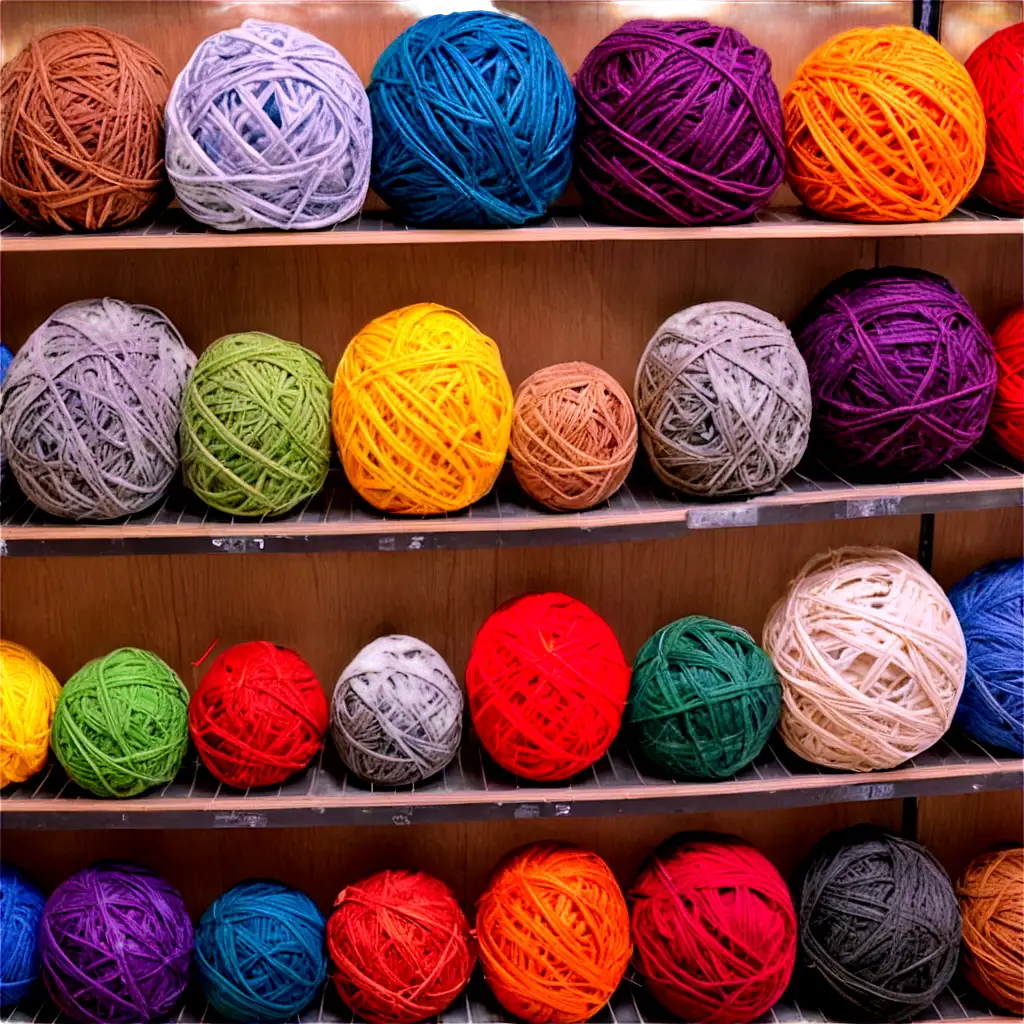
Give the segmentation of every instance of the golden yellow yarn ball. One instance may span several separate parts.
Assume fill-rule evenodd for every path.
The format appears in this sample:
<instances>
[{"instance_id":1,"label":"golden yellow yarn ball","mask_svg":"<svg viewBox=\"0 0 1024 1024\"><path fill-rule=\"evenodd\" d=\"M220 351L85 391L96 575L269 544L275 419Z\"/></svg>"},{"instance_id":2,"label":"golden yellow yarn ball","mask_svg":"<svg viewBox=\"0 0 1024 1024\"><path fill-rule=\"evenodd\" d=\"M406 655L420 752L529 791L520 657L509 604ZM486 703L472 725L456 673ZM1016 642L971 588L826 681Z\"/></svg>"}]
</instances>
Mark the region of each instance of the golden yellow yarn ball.
<instances>
[{"instance_id":1,"label":"golden yellow yarn ball","mask_svg":"<svg viewBox=\"0 0 1024 1024\"><path fill-rule=\"evenodd\" d=\"M26 780L42 768L46 761L52 720L60 686L54 675L31 651L14 642L0 640L0 787Z\"/></svg>"},{"instance_id":2,"label":"golden yellow yarn ball","mask_svg":"<svg viewBox=\"0 0 1024 1024\"><path fill-rule=\"evenodd\" d=\"M332 427L345 472L354 489L373 506L391 513L430 514L461 510L486 494L495 482L507 453L514 398L496 344L458 312L433 303L420 303L392 311L370 322L349 342L337 371L332 400Z\"/></svg>"}]
</instances>

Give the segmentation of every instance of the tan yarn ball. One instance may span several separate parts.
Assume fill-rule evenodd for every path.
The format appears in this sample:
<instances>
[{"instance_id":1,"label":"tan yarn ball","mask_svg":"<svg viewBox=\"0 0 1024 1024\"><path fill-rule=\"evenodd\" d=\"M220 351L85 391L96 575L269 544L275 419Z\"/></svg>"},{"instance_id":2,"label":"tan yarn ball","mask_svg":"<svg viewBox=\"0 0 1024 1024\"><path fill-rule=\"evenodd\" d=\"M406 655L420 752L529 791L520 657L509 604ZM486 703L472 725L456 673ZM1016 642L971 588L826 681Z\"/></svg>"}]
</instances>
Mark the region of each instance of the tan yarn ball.
<instances>
[{"instance_id":1,"label":"tan yarn ball","mask_svg":"<svg viewBox=\"0 0 1024 1024\"><path fill-rule=\"evenodd\" d=\"M555 510L584 510L603 502L619 489L629 472L637 449L638 433L636 416L629 397L616 380L600 368L584 362L566 362L545 367L529 376L518 388L515 399L509 451L516 476L523 489L537 501Z\"/></svg>"},{"instance_id":2,"label":"tan yarn ball","mask_svg":"<svg viewBox=\"0 0 1024 1024\"><path fill-rule=\"evenodd\" d=\"M784 691L779 730L788 747L806 760L834 768L862 771L895 767L936 743L950 726L965 680L966 650L962 629L942 588L917 562L894 550L848 547L818 555L809 560L768 615L762 643L772 658Z\"/></svg>"}]
</instances>

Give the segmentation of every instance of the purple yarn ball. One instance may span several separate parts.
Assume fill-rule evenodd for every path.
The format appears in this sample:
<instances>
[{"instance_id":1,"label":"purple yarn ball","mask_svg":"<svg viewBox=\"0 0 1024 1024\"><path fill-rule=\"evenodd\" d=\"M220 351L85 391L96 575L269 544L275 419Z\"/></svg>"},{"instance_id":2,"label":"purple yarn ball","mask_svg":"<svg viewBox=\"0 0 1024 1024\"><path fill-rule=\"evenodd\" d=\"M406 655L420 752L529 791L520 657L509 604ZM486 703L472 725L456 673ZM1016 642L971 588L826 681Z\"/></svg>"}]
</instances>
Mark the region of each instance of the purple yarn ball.
<instances>
[{"instance_id":1,"label":"purple yarn ball","mask_svg":"<svg viewBox=\"0 0 1024 1024\"><path fill-rule=\"evenodd\" d=\"M700 21L634 20L613 31L588 54L574 77L578 104L576 178L582 192L606 219L624 223L700 225L735 223L749 218L768 203L784 176L783 119L778 91L772 79L770 57L737 30Z\"/></svg>"},{"instance_id":2,"label":"purple yarn ball","mask_svg":"<svg viewBox=\"0 0 1024 1024\"><path fill-rule=\"evenodd\" d=\"M820 293L795 323L793 334L807 363L814 406L811 437L820 458L842 472L902 479L928 472L962 455L980 438L986 426L996 387L996 364L992 341L967 301L949 281L939 275L916 269L878 268L845 274Z\"/></svg>"},{"instance_id":3,"label":"purple yarn ball","mask_svg":"<svg viewBox=\"0 0 1024 1024\"><path fill-rule=\"evenodd\" d=\"M108 862L98 864L72 875L55 890L45 906L40 927L40 949L43 977L50 996L62 1011L76 1021L136 1024L166 1015L180 999L188 983L194 932L182 897L168 882L146 869L134 865Z\"/></svg>"}]
</instances>

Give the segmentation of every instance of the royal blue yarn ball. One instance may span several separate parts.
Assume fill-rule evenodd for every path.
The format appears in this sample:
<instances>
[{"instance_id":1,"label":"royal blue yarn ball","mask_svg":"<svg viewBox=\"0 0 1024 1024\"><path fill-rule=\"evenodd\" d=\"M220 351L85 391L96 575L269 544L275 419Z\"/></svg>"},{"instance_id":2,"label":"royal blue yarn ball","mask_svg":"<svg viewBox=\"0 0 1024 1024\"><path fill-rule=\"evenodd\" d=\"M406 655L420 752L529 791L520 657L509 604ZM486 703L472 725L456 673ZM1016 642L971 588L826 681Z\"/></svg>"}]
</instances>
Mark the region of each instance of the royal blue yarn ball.
<instances>
[{"instance_id":1,"label":"royal blue yarn ball","mask_svg":"<svg viewBox=\"0 0 1024 1024\"><path fill-rule=\"evenodd\" d=\"M0 386L5 379L13 358L12 352L5 346L0 343Z\"/></svg>"},{"instance_id":2,"label":"royal blue yarn ball","mask_svg":"<svg viewBox=\"0 0 1024 1024\"><path fill-rule=\"evenodd\" d=\"M964 632L967 649L967 669L964 690L955 715L955 723L973 739L1024 755L1024 588L1024 560L1017 558L996 561L968 575L952 588L949 597Z\"/></svg>"},{"instance_id":3,"label":"royal blue yarn ball","mask_svg":"<svg viewBox=\"0 0 1024 1024\"><path fill-rule=\"evenodd\" d=\"M372 187L401 216L410 223L457 226L515 226L541 217L565 188L571 170L576 108L571 82L550 44L538 31L522 20L488 10L431 16L414 24L397 38L377 60L368 90L373 121Z\"/></svg>"},{"instance_id":4,"label":"royal blue yarn ball","mask_svg":"<svg viewBox=\"0 0 1024 1024\"><path fill-rule=\"evenodd\" d=\"M326 976L325 919L310 898L294 888L272 881L250 881L237 884L212 903L200 919L195 938L195 960L204 994L220 1014L235 1021L282 1021L300 1012L317 996Z\"/></svg>"},{"instance_id":5,"label":"royal blue yarn ball","mask_svg":"<svg viewBox=\"0 0 1024 1024\"><path fill-rule=\"evenodd\" d=\"M45 902L43 894L16 869L8 864L0 864L0 1007L16 1003L32 989L40 975L39 928Z\"/></svg>"}]
</instances>

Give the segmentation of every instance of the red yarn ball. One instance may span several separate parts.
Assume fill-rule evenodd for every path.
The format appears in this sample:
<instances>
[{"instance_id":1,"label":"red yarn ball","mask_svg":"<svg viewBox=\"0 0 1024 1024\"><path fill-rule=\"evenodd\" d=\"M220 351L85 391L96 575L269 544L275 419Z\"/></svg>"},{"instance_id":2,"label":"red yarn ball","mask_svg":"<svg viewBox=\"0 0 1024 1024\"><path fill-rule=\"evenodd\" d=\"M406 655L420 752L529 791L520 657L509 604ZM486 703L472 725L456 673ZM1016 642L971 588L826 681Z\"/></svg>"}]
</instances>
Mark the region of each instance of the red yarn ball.
<instances>
[{"instance_id":1,"label":"red yarn ball","mask_svg":"<svg viewBox=\"0 0 1024 1024\"><path fill-rule=\"evenodd\" d=\"M989 422L993 436L1006 451L1018 459L1024 459L1024 305L1007 315L1001 322L993 335L997 364L997 390Z\"/></svg>"},{"instance_id":2,"label":"red yarn ball","mask_svg":"<svg viewBox=\"0 0 1024 1024\"><path fill-rule=\"evenodd\" d=\"M557 592L525 596L502 606L488 618L475 638L467 669L466 681L472 719L483 746L499 765L532 780L563 780L589 766L604 754L620 727L631 675L615 636L605 621L582 602Z\"/></svg>"},{"instance_id":3,"label":"red yarn ball","mask_svg":"<svg viewBox=\"0 0 1024 1024\"><path fill-rule=\"evenodd\" d=\"M721 1024L745 1024L763 1014L778 1000L791 980L796 954L797 920L790 892L776 868L755 848L732 836L683 832L658 848L641 870L630 894L632 926L635 946L634 961L653 995L672 1013L684 1020Z\"/></svg>"},{"instance_id":4,"label":"red yarn ball","mask_svg":"<svg viewBox=\"0 0 1024 1024\"><path fill-rule=\"evenodd\" d=\"M327 948L335 968L334 981L339 994L358 1019L374 1024L412 1024L440 1014L458 997L468 983L477 958L468 922L453 892L444 883L424 872L382 871L344 889L336 899L334 911L327 924Z\"/></svg>"},{"instance_id":5,"label":"red yarn ball","mask_svg":"<svg viewBox=\"0 0 1024 1024\"><path fill-rule=\"evenodd\" d=\"M261 640L236 645L220 655L201 682L189 705L190 733L204 764L220 782L240 788L277 785L307 765L318 749L328 725L328 707L319 682L309 666L293 651Z\"/></svg>"}]
</instances>

